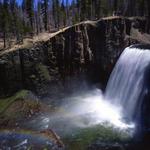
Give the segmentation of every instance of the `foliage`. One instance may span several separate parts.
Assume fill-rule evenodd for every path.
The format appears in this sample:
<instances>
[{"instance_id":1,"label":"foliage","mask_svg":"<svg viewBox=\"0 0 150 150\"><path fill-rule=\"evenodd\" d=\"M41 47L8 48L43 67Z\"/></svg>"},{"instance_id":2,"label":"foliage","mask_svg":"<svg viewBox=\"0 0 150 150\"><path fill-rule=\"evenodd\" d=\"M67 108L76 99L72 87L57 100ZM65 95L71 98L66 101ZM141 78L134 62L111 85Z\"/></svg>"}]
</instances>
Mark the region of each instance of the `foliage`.
<instances>
[{"instance_id":1,"label":"foliage","mask_svg":"<svg viewBox=\"0 0 150 150\"><path fill-rule=\"evenodd\" d=\"M25 97L28 93L28 91L24 90L17 92L15 95L4 99L0 99L0 114L3 114L8 108L9 107L16 101L22 99L26 98Z\"/></svg>"},{"instance_id":2,"label":"foliage","mask_svg":"<svg viewBox=\"0 0 150 150\"><path fill-rule=\"evenodd\" d=\"M38 4L36 0L23 0L22 4L19 6L16 0L6 0L4 1L0 1L0 18L4 18L0 20L0 38L3 38L4 48L11 46L10 39L16 39L17 43L20 41L23 42L23 37L27 35L33 36L35 33L38 34L41 32L46 31L50 32L51 31L58 30L63 27L72 25L80 21L89 20L96 20L102 17L115 15L128 16L147 16L146 30L149 34L150 28L150 1L148 0L91 0L72 0L70 4L68 0L38 0Z\"/></svg>"},{"instance_id":3,"label":"foliage","mask_svg":"<svg viewBox=\"0 0 150 150\"><path fill-rule=\"evenodd\" d=\"M14 126L16 123L17 122L21 120L25 120L26 118L30 117L35 114L39 112L41 107L40 103L32 96L30 98L30 92L26 90L22 90L18 92L15 95L4 99L0 99L0 125L1 127Z\"/></svg>"},{"instance_id":4,"label":"foliage","mask_svg":"<svg viewBox=\"0 0 150 150\"><path fill-rule=\"evenodd\" d=\"M45 65L41 64L37 64L36 67L36 68L39 72L40 74L44 79L44 80L48 81L52 80L51 79L48 69Z\"/></svg>"},{"instance_id":5,"label":"foliage","mask_svg":"<svg viewBox=\"0 0 150 150\"><path fill-rule=\"evenodd\" d=\"M77 133L70 135L72 136L67 136L64 140L69 149L76 150L83 150L87 149L88 146L94 142L98 140L98 141L103 142L115 142L124 142L128 140L129 140L130 137L128 133L124 131L116 129L109 125L105 124L103 125L99 125L92 127L87 127L89 128L80 129Z\"/></svg>"}]
</instances>

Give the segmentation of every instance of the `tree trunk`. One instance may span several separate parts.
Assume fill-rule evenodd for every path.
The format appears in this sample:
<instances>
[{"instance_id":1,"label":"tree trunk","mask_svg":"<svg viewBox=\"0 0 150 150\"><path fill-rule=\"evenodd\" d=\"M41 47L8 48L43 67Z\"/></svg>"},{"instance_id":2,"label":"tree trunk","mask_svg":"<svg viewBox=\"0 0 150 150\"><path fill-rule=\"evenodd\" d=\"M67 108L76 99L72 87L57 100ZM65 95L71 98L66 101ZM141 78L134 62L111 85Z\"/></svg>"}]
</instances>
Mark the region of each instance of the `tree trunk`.
<instances>
[{"instance_id":1,"label":"tree trunk","mask_svg":"<svg viewBox=\"0 0 150 150\"><path fill-rule=\"evenodd\" d=\"M4 30L3 37L4 48L6 48L6 32Z\"/></svg>"}]
</instances>

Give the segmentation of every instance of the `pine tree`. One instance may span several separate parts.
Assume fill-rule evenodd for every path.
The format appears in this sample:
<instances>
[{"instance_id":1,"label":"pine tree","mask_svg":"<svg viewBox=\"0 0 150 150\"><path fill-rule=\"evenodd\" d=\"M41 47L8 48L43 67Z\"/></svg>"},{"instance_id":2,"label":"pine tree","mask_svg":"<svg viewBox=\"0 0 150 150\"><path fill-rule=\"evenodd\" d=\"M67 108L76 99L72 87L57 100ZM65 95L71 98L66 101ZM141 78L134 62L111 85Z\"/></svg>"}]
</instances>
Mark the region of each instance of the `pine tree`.
<instances>
[{"instance_id":1,"label":"pine tree","mask_svg":"<svg viewBox=\"0 0 150 150\"><path fill-rule=\"evenodd\" d=\"M76 0L77 9L78 13L78 20L81 21L81 0Z\"/></svg>"},{"instance_id":2,"label":"pine tree","mask_svg":"<svg viewBox=\"0 0 150 150\"><path fill-rule=\"evenodd\" d=\"M2 18L3 10L3 5L1 1L0 2L0 18ZM0 34L2 31L2 21L0 21Z\"/></svg>"},{"instance_id":3,"label":"pine tree","mask_svg":"<svg viewBox=\"0 0 150 150\"><path fill-rule=\"evenodd\" d=\"M148 0L146 0L147 4L147 33L150 33L150 1Z\"/></svg>"},{"instance_id":4,"label":"pine tree","mask_svg":"<svg viewBox=\"0 0 150 150\"><path fill-rule=\"evenodd\" d=\"M88 19L92 19L92 0L88 0L87 3L87 17Z\"/></svg>"},{"instance_id":5,"label":"pine tree","mask_svg":"<svg viewBox=\"0 0 150 150\"><path fill-rule=\"evenodd\" d=\"M101 0L96 0L94 1L93 2L93 17L96 19L100 18L101 14Z\"/></svg>"},{"instance_id":6,"label":"pine tree","mask_svg":"<svg viewBox=\"0 0 150 150\"><path fill-rule=\"evenodd\" d=\"M46 32L48 29L48 0L42 0L42 10L43 16L44 28Z\"/></svg>"},{"instance_id":7,"label":"pine tree","mask_svg":"<svg viewBox=\"0 0 150 150\"><path fill-rule=\"evenodd\" d=\"M54 0L52 0L52 12L54 23L55 28L57 28L57 20L56 13L57 15L56 10L56 1Z\"/></svg>"},{"instance_id":8,"label":"pine tree","mask_svg":"<svg viewBox=\"0 0 150 150\"><path fill-rule=\"evenodd\" d=\"M81 14L80 18L81 16L81 21L88 19L86 18L87 14L86 16L87 8L87 1L85 0L81 0L80 3L81 8L80 6L81 12L80 16Z\"/></svg>"},{"instance_id":9,"label":"pine tree","mask_svg":"<svg viewBox=\"0 0 150 150\"><path fill-rule=\"evenodd\" d=\"M5 0L2 6L2 11L1 18L3 18L2 20L2 24L1 28L2 26L3 38L4 44L4 48L6 48L6 38L7 40L9 36L8 36L10 29L9 31L10 27L10 20L9 5L9 1L7 0Z\"/></svg>"},{"instance_id":10,"label":"pine tree","mask_svg":"<svg viewBox=\"0 0 150 150\"><path fill-rule=\"evenodd\" d=\"M66 0L65 6L66 16L66 24L69 25L70 23L70 13L69 6L69 2L70 1Z\"/></svg>"},{"instance_id":11,"label":"pine tree","mask_svg":"<svg viewBox=\"0 0 150 150\"><path fill-rule=\"evenodd\" d=\"M12 17L11 24L11 28L12 26L11 31L13 33L16 38L17 42L21 41L20 40L20 34L23 34L21 33L22 29L20 28L22 28L21 24L22 22L20 18L20 16L18 16L19 12L19 10L18 6L16 2L16 0L10 0L10 10L12 15L11 19Z\"/></svg>"},{"instance_id":12,"label":"pine tree","mask_svg":"<svg viewBox=\"0 0 150 150\"><path fill-rule=\"evenodd\" d=\"M117 12L118 10L118 0L114 0L114 11Z\"/></svg>"},{"instance_id":13,"label":"pine tree","mask_svg":"<svg viewBox=\"0 0 150 150\"><path fill-rule=\"evenodd\" d=\"M42 11L41 1L39 0L37 4L37 14L36 18L38 18L36 20L37 24L36 22L37 26L37 34L40 32L42 32L42 25L43 21L42 18L42 14L41 9Z\"/></svg>"},{"instance_id":14,"label":"pine tree","mask_svg":"<svg viewBox=\"0 0 150 150\"><path fill-rule=\"evenodd\" d=\"M145 16L145 8L146 10L145 4L146 4L145 0L138 0L138 5L137 10L138 8L138 14L137 15L141 16Z\"/></svg>"},{"instance_id":15,"label":"pine tree","mask_svg":"<svg viewBox=\"0 0 150 150\"><path fill-rule=\"evenodd\" d=\"M31 34L33 34L34 30L34 0L25 0L25 9L27 14L28 20L29 18L29 23L31 30Z\"/></svg>"},{"instance_id":16,"label":"pine tree","mask_svg":"<svg viewBox=\"0 0 150 150\"><path fill-rule=\"evenodd\" d=\"M52 7L53 11L52 9L54 21L55 27L56 28L58 28L59 30L60 26L60 1L58 0L52 0Z\"/></svg>"},{"instance_id":17,"label":"pine tree","mask_svg":"<svg viewBox=\"0 0 150 150\"><path fill-rule=\"evenodd\" d=\"M60 26L60 1L58 0L56 0L56 10L57 16L56 14L57 22L57 27L59 30Z\"/></svg>"},{"instance_id":18,"label":"pine tree","mask_svg":"<svg viewBox=\"0 0 150 150\"><path fill-rule=\"evenodd\" d=\"M67 20L66 13L65 7L64 0L62 0L61 7L61 15L62 21L64 28L66 25L66 21L67 23L66 18Z\"/></svg>"}]
</instances>

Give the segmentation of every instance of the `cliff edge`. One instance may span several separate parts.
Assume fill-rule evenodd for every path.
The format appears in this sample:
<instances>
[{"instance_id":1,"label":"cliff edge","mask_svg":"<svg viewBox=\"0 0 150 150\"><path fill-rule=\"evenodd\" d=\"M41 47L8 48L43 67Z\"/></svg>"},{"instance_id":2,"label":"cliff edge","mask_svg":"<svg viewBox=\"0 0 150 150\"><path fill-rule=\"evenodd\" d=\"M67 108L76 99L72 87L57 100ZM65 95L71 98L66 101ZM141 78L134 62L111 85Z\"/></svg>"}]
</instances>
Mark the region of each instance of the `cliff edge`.
<instances>
[{"instance_id":1,"label":"cliff edge","mask_svg":"<svg viewBox=\"0 0 150 150\"><path fill-rule=\"evenodd\" d=\"M56 86L63 87L70 89L71 83L75 81L75 84L80 84L84 80L94 84L97 83L101 83L104 87L106 84L109 76L113 68L113 67L124 48L132 44L139 43L150 43L150 35L147 34L145 29L146 25L146 19L137 17L127 18L121 17L115 16L117 17L111 17L103 18L97 21L88 21L82 22L73 26L62 29L58 32L54 33L47 38L43 40L39 40L32 44L0 52L0 95L1 97L12 94L17 91L21 89L25 89L30 90L34 92L39 95L47 94L50 90Z\"/></svg>"}]
</instances>

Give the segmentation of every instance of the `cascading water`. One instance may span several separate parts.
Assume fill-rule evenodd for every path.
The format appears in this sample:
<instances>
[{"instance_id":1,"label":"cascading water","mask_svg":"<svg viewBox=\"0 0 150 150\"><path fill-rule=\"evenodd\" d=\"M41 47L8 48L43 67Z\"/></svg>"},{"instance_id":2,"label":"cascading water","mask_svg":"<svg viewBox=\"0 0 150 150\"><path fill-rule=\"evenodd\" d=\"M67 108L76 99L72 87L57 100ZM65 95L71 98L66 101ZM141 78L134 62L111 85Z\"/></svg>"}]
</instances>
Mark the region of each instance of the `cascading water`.
<instances>
[{"instance_id":1,"label":"cascading water","mask_svg":"<svg viewBox=\"0 0 150 150\"><path fill-rule=\"evenodd\" d=\"M130 129L134 132L133 130L135 126L134 121L137 121L136 118L140 113L140 109L142 101L147 91L145 77L147 69L150 65L150 51L144 48L146 50L142 50L142 48L134 47L133 46L125 49L121 55L111 75L107 85L106 90L104 94L100 89L94 89L89 91L85 90L86 91L82 90L82 93L75 93L71 97L66 97L61 101L65 102L61 105L61 111L54 112L54 114L48 114L48 116L40 118L41 121L37 120L37 124L34 121L34 124L39 125L40 128L47 128L49 127L55 129L57 133L62 134L74 131L75 128L84 128L94 126L99 124L108 123L108 124L121 129L126 130ZM123 119L127 117L127 121Z\"/></svg>"},{"instance_id":2,"label":"cascading water","mask_svg":"<svg viewBox=\"0 0 150 150\"><path fill-rule=\"evenodd\" d=\"M147 49L137 45L138 46L133 46L126 48L120 57L111 75L106 89L105 98L111 101L111 103L117 106L117 105L122 107L124 116L125 117L131 121L132 119L132 121L136 119L139 117L141 106L142 101L147 91L147 89L145 86L145 73L150 64L150 50Z\"/></svg>"}]
</instances>

